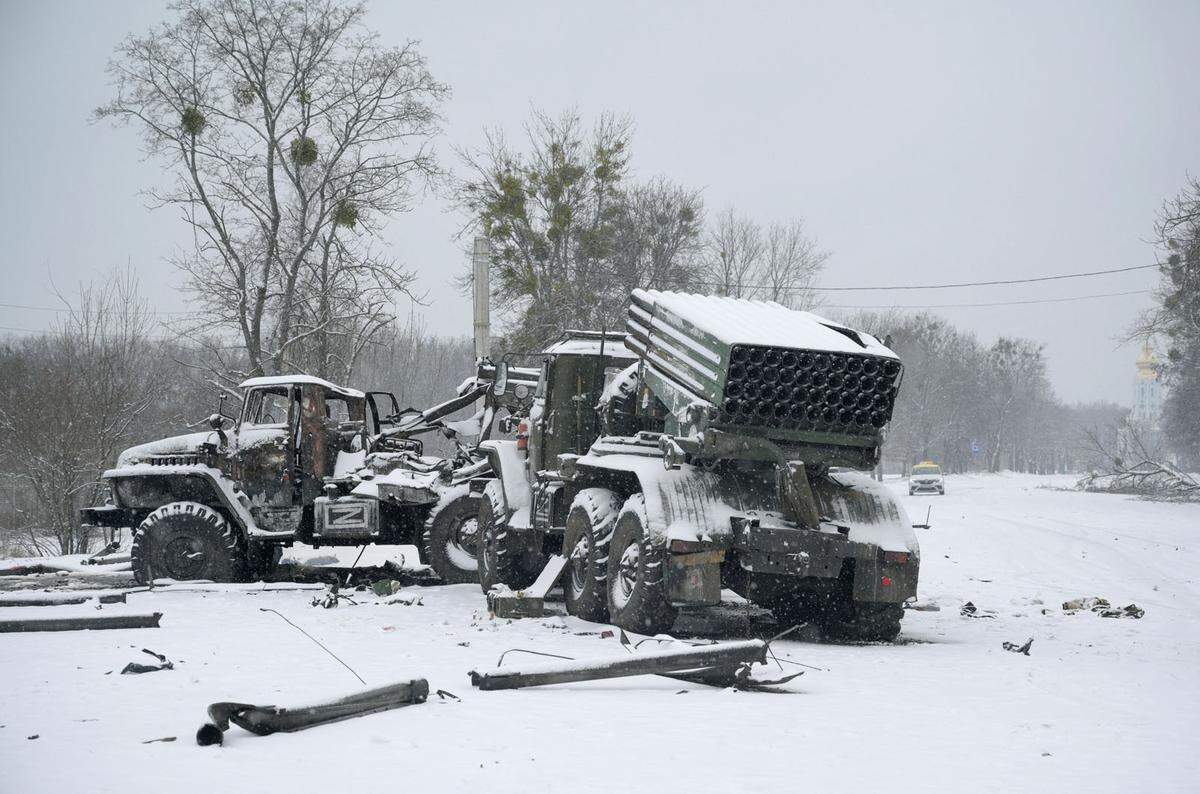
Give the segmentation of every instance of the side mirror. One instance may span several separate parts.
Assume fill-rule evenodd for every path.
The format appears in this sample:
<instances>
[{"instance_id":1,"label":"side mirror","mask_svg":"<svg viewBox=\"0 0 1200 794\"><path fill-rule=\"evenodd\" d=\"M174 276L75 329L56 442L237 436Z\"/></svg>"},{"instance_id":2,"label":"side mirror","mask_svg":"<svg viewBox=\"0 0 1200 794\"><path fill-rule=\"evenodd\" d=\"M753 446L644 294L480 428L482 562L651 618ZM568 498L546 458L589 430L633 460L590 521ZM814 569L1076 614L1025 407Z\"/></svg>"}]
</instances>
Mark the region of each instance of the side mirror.
<instances>
[{"instance_id":1,"label":"side mirror","mask_svg":"<svg viewBox=\"0 0 1200 794\"><path fill-rule=\"evenodd\" d=\"M227 418L216 412L208 417L207 422L212 429L217 433L219 441L219 449L228 446L228 438L224 430L226 419Z\"/></svg>"},{"instance_id":2,"label":"side mirror","mask_svg":"<svg viewBox=\"0 0 1200 794\"><path fill-rule=\"evenodd\" d=\"M222 391L218 394L218 409L216 414L224 417L232 422L237 420L237 416L230 416L224 413L224 409L225 403L229 396L226 392Z\"/></svg>"},{"instance_id":3,"label":"side mirror","mask_svg":"<svg viewBox=\"0 0 1200 794\"><path fill-rule=\"evenodd\" d=\"M498 396L503 394L507 391L508 364L505 362L500 362L495 365L495 371L493 387L493 393Z\"/></svg>"}]
</instances>

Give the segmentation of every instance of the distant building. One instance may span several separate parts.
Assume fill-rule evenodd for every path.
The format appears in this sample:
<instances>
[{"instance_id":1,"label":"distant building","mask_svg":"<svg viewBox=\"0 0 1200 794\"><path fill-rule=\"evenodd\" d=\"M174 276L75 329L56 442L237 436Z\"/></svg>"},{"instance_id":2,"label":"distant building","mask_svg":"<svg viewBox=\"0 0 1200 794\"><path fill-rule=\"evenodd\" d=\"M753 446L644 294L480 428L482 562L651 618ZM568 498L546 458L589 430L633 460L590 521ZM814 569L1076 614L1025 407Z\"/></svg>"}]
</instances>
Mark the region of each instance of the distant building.
<instances>
[{"instance_id":1,"label":"distant building","mask_svg":"<svg viewBox=\"0 0 1200 794\"><path fill-rule=\"evenodd\" d=\"M1163 386L1161 379L1161 363L1147 340L1136 362L1137 371L1134 380L1134 396L1132 409L1128 417L1127 426L1120 435L1121 453L1129 463L1137 462L1131 459L1146 456L1160 460L1169 460L1160 423L1162 414Z\"/></svg>"},{"instance_id":2,"label":"distant building","mask_svg":"<svg viewBox=\"0 0 1200 794\"><path fill-rule=\"evenodd\" d=\"M1160 381L1160 362L1147 341L1136 363L1137 369L1134 384L1135 389L1133 407L1130 417L1131 422L1157 427L1161 418L1162 400L1162 385Z\"/></svg>"}]
</instances>

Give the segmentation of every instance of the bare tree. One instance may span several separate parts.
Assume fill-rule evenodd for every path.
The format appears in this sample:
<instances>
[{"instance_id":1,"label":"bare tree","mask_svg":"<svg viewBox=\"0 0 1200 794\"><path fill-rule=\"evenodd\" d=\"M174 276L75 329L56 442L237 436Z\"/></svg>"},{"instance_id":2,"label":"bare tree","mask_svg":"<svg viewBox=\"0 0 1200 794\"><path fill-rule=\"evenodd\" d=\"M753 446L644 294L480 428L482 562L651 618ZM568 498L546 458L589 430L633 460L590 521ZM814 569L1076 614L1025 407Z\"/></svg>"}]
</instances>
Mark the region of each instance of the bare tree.
<instances>
[{"instance_id":1,"label":"bare tree","mask_svg":"<svg viewBox=\"0 0 1200 794\"><path fill-rule=\"evenodd\" d=\"M703 204L699 191L677 185L663 178L658 178L628 190L620 207L614 238L611 269L618 288L630 291L635 287L666 290L695 291L702 289L699 259L702 250ZM625 308L623 299L617 308Z\"/></svg>"},{"instance_id":2,"label":"bare tree","mask_svg":"<svg viewBox=\"0 0 1200 794\"><path fill-rule=\"evenodd\" d=\"M765 238L765 248L758 274L761 297L795 308L806 309L813 307L816 302L811 288L831 254L819 249L817 241L806 233L803 220L795 220L787 223L774 223L769 226Z\"/></svg>"},{"instance_id":3,"label":"bare tree","mask_svg":"<svg viewBox=\"0 0 1200 794\"><path fill-rule=\"evenodd\" d=\"M705 262L706 276L710 290L719 295L743 298L756 297L759 290L759 270L763 262L766 245L761 227L752 219L736 214L733 208L728 208L716 217L715 222L708 235Z\"/></svg>"},{"instance_id":4,"label":"bare tree","mask_svg":"<svg viewBox=\"0 0 1200 794\"><path fill-rule=\"evenodd\" d=\"M323 373L352 364L356 349L388 323L392 293L409 291L412 276L373 250L369 242L389 216L410 208L418 183L440 175L429 141L440 132L436 107L449 91L432 77L414 43L388 49L363 27L364 5L333 2L294 3L283 0L182 0L171 6L177 18L120 45L109 67L117 96L96 110L97 117L127 122L141 130L147 151L161 160L174 177L173 185L150 192L156 205L177 207L193 232L194 247L175 259L197 304L192 330L222 328L238 334L248 359L248 375L310 367Z\"/></svg>"},{"instance_id":5,"label":"bare tree","mask_svg":"<svg viewBox=\"0 0 1200 794\"><path fill-rule=\"evenodd\" d=\"M1000 470L1006 451L1012 464L1023 424L1022 420L1049 391L1041 345L1027 340L1001 337L989 349L983 362L985 368L981 374L984 385L980 405L982 413L981 426L986 430L988 441L988 469L993 472Z\"/></svg>"},{"instance_id":6,"label":"bare tree","mask_svg":"<svg viewBox=\"0 0 1200 794\"><path fill-rule=\"evenodd\" d=\"M139 436L138 425L157 396L164 356L149 336L154 320L146 302L138 295L136 278L126 269L90 286L81 286L75 300L62 299L68 311L56 332L25 340L4 351L6 377L0 381L0 462L32 492L36 519L30 525L32 547L43 550L38 533L48 531L59 554L86 552L89 540L76 512L89 487L120 451Z\"/></svg>"}]
</instances>

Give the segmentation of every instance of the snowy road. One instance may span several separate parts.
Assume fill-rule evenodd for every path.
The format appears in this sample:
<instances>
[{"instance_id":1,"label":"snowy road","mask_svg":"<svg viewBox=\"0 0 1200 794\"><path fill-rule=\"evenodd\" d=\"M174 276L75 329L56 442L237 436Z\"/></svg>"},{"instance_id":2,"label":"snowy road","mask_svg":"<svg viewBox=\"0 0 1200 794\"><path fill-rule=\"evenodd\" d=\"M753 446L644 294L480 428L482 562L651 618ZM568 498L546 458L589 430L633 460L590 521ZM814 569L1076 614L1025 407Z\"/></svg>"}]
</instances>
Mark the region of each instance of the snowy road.
<instances>
[{"instance_id":1,"label":"snowy road","mask_svg":"<svg viewBox=\"0 0 1200 794\"><path fill-rule=\"evenodd\" d=\"M104 606L105 614L162 611L162 629L0 636L0 792L62 792L323 790L536 791L552 786L586 791L824 791L862 788L891 791L1196 791L1200 768L1195 722L1200 702L1200 506L1143 503L1128 498L1047 489L1071 480L1012 475L948 477L946 496L904 497L915 521L933 504L932 530L922 530L921 602L940 605L940 611L909 612L898 644L858 646L791 641L776 644L779 654L816 667L775 694L713 690L653 676L507 692L478 692L467 683L469 669L494 666L501 651L519 646L579 657L623 653L615 640L598 637L599 626L561 617L509 622L487 619L478 587L412 588L422 606L366 604L329 610L309 607L312 592L131 594L127 605ZM197 748L192 739L209 703L225 699L298 704L356 689L353 676L263 606L278 609L346 659L372 686L415 675L460 696L289 735L259 738L232 728L223 747ZM1141 621L1062 613L1064 599L1095 595L1146 609ZM175 660L173 671L134 676L116 674L129 661L149 662L144 646ZM716 633L746 636L746 614L736 612ZM1034 638L1030 657L1004 651L1001 644ZM968 600L994 617L963 618L958 609ZM77 614L92 607L50 607L40 614ZM675 633L685 635L706 625L683 618ZM174 743L141 742L176 735Z\"/></svg>"}]
</instances>

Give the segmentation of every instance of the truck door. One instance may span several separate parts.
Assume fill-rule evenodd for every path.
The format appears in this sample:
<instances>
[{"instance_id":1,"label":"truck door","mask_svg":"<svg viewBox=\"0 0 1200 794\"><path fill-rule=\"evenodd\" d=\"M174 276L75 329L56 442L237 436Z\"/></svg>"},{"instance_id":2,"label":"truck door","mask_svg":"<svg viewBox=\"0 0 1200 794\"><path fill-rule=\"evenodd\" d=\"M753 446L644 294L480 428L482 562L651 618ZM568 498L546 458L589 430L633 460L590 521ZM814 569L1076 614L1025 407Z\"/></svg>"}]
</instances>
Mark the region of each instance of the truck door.
<instances>
[{"instance_id":1,"label":"truck door","mask_svg":"<svg viewBox=\"0 0 1200 794\"><path fill-rule=\"evenodd\" d=\"M339 454L362 448L361 438L366 418L366 398L332 390L318 384L301 384L299 458L301 469L299 487L302 503L308 505L322 493L324 478L335 474Z\"/></svg>"},{"instance_id":2,"label":"truck door","mask_svg":"<svg viewBox=\"0 0 1200 794\"><path fill-rule=\"evenodd\" d=\"M284 384L251 389L247 394L236 430L232 455L233 475L253 502L276 507L289 507L295 503L297 496L295 488L297 470L296 449L300 414L299 393L295 386Z\"/></svg>"},{"instance_id":3,"label":"truck door","mask_svg":"<svg viewBox=\"0 0 1200 794\"><path fill-rule=\"evenodd\" d=\"M387 392L377 392L367 392L366 398L369 408L368 431L371 435L375 435L382 431L385 426L393 426L400 413L400 409L394 394Z\"/></svg>"}]
</instances>

